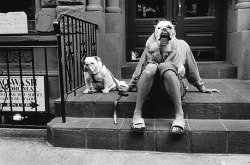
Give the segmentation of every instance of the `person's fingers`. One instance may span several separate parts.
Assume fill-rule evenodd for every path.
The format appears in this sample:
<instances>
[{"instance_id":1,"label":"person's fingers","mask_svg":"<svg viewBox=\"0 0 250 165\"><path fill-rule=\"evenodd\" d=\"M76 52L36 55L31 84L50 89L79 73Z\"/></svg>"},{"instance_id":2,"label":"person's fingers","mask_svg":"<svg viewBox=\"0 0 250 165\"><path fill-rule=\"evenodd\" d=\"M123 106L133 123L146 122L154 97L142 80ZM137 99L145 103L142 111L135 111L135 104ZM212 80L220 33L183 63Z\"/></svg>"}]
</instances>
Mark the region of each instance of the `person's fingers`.
<instances>
[{"instance_id":1,"label":"person's fingers","mask_svg":"<svg viewBox=\"0 0 250 165\"><path fill-rule=\"evenodd\" d=\"M208 89L204 92L208 93L212 93L215 92L219 93L220 91L216 89Z\"/></svg>"}]
</instances>

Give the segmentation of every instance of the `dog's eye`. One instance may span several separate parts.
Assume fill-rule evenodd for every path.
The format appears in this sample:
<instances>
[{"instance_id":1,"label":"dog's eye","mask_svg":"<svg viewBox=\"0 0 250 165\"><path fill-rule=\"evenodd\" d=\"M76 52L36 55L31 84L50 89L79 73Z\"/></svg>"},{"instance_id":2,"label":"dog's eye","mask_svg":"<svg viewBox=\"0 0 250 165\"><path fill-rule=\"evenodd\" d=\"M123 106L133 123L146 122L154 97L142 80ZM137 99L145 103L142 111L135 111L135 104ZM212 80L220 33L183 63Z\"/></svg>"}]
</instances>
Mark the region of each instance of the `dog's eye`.
<instances>
[{"instance_id":1,"label":"dog's eye","mask_svg":"<svg viewBox=\"0 0 250 165\"><path fill-rule=\"evenodd\" d=\"M158 29L161 29L159 26Z\"/></svg>"},{"instance_id":2,"label":"dog's eye","mask_svg":"<svg viewBox=\"0 0 250 165\"><path fill-rule=\"evenodd\" d=\"M93 65L94 63L93 62L89 63Z\"/></svg>"},{"instance_id":3,"label":"dog's eye","mask_svg":"<svg viewBox=\"0 0 250 165\"><path fill-rule=\"evenodd\" d=\"M169 29L172 29L172 27L170 26L166 27Z\"/></svg>"}]
</instances>

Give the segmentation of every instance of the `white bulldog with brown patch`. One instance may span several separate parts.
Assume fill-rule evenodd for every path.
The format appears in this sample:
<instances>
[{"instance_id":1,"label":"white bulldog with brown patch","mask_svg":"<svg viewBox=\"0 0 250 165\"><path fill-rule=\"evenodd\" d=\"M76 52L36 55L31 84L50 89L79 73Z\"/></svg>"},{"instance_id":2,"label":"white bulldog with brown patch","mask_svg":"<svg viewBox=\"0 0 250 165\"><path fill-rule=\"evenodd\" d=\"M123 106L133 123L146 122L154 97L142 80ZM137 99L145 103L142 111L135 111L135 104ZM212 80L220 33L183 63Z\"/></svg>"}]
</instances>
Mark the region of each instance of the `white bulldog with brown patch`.
<instances>
[{"instance_id":1,"label":"white bulldog with brown patch","mask_svg":"<svg viewBox=\"0 0 250 165\"><path fill-rule=\"evenodd\" d=\"M102 62L100 58L96 56L92 56L94 57L86 57L84 61L83 60L84 70L84 78L86 85L86 89L82 92L85 94L89 93L87 94L98 92L96 91L101 91L104 93L109 93L109 91L114 90L115 90L119 87L117 86L124 86L126 89L127 85L125 81L120 81L113 76L113 75L106 67Z\"/></svg>"}]
</instances>

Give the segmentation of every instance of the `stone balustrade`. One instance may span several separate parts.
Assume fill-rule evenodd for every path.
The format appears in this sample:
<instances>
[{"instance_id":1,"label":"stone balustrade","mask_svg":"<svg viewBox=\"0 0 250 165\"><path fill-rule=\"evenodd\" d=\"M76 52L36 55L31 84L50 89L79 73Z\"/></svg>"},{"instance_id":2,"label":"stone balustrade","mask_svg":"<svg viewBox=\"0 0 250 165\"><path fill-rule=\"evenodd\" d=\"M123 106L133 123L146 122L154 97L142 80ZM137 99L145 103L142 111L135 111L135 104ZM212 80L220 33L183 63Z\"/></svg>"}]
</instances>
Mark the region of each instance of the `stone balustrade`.
<instances>
[{"instance_id":1,"label":"stone balustrade","mask_svg":"<svg viewBox=\"0 0 250 165\"><path fill-rule=\"evenodd\" d=\"M101 0L87 0L87 4L86 9L88 11L103 11L103 7L101 5Z\"/></svg>"},{"instance_id":2,"label":"stone balustrade","mask_svg":"<svg viewBox=\"0 0 250 165\"><path fill-rule=\"evenodd\" d=\"M121 13L121 9L119 4L119 0L106 0L106 8L105 9L106 13Z\"/></svg>"},{"instance_id":3,"label":"stone balustrade","mask_svg":"<svg viewBox=\"0 0 250 165\"><path fill-rule=\"evenodd\" d=\"M120 7L119 0L108 0L104 1L106 2L105 12L108 13L121 13L121 9ZM99 0L87 0L87 4L86 9L88 11L103 11L102 3L101 2L103 1Z\"/></svg>"},{"instance_id":4,"label":"stone balustrade","mask_svg":"<svg viewBox=\"0 0 250 165\"><path fill-rule=\"evenodd\" d=\"M121 13L120 2L119 0L41 0L41 7L44 8L55 8L58 6L68 6L85 5L86 7L86 11L104 11L103 8L104 5L106 5L105 8L105 12L108 13Z\"/></svg>"}]
</instances>

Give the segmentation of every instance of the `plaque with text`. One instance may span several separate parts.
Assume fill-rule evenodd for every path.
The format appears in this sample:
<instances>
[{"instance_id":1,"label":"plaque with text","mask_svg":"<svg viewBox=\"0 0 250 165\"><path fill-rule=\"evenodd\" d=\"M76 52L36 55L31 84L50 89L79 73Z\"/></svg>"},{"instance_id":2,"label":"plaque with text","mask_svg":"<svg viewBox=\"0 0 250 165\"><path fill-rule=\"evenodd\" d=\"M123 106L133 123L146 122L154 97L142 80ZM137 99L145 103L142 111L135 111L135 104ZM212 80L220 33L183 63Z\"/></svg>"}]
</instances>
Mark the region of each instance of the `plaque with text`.
<instances>
[{"instance_id":1,"label":"plaque with text","mask_svg":"<svg viewBox=\"0 0 250 165\"><path fill-rule=\"evenodd\" d=\"M28 29L27 16L25 12L10 12L6 13L0 13L0 34L17 34L28 33Z\"/></svg>"}]
</instances>

